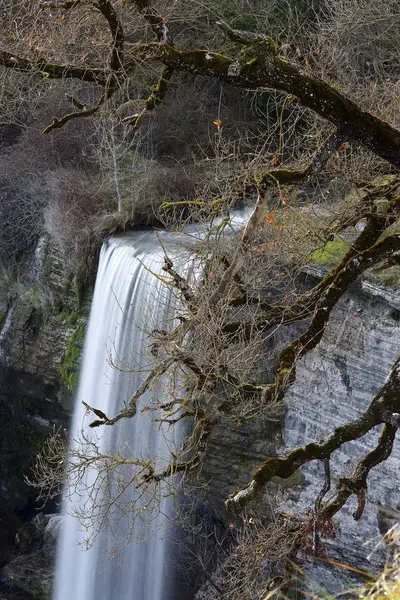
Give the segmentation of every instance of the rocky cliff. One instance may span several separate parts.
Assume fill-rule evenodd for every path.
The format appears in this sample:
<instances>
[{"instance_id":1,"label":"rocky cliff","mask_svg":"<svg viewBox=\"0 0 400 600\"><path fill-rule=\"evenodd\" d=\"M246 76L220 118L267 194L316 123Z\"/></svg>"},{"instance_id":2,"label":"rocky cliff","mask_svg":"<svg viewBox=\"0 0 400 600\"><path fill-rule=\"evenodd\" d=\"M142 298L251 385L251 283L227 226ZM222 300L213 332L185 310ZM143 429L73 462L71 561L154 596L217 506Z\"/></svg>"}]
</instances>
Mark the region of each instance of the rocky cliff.
<instances>
[{"instance_id":1,"label":"rocky cliff","mask_svg":"<svg viewBox=\"0 0 400 600\"><path fill-rule=\"evenodd\" d=\"M400 290L396 288L383 288L365 279L347 293L336 306L321 344L298 364L296 382L287 395L285 416L282 424L274 427L268 418L258 418L249 426L238 428L231 422L222 426L213 436L211 457L202 471L209 484L209 496L225 521L234 520L234 515L223 515L222 499L246 481L259 462L270 456L287 453L291 449L320 439L335 427L356 418L366 409L374 395L382 385L400 351ZM397 441L392 455L386 462L373 469L369 477L366 510L360 521L354 521L352 514L356 507L354 498L335 518L338 528L336 539L323 539L326 556L313 560L303 555L308 591L312 590L321 596L325 593L349 595L348 590L366 579L359 573L355 575L352 567L374 575L382 568L388 551L381 537L396 521L391 518L400 508L400 445ZM324 469L321 462L313 462L288 481L279 480L270 487L257 514L263 518L268 517L268 506L273 502L281 512L288 514L304 514L313 507L324 481ZM374 447L380 434L379 430L357 441L346 444L332 456L332 488L337 477L350 474L359 459ZM215 593L209 586L199 598L214 598ZM308 277L321 276L318 269L310 268ZM347 565L350 569L326 563L326 559Z\"/></svg>"},{"instance_id":2,"label":"rocky cliff","mask_svg":"<svg viewBox=\"0 0 400 600\"><path fill-rule=\"evenodd\" d=\"M4 584L9 591L0 590L2 600L24 591L35 592L36 597L45 597L29 584L30 578L13 577L13 572L23 560L19 555L30 548L22 548L16 541L18 533L37 515L38 503L33 489L26 485L23 475L28 475L43 441L53 428L67 426L72 405L73 389L77 376L80 351L83 341L85 321L84 312L78 305L72 277L65 271L61 253L48 239L42 238L29 262L17 277L0 277L0 521L0 567L11 561L0 573L0 584ZM56 508L55 504L44 507L48 512ZM41 561L49 565L49 557Z\"/></svg>"},{"instance_id":3,"label":"rocky cliff","mask_svg":"<svg viewBox=\"0 0 400 600\"><path fill-rule=\"evenodd\" d=\"M283 435L284 441L283 451L320 439L335 427L358 417L368 406L372 398L383 384L400 352L400 290L381 288L368 281L362 281L359 287L349 292L338 304L322 341L317 350L309 354L301 363L296 381L287 398L287 410ZM356 508L355 497L342 509L335 520L340 525L336 540L324 540L328 558L371 573L379 572L388 552L380 537L397 521L387 518L391 514L396 514L400 506L400 445L397 440L392 454L388 460L371 471L368 481L368 492L365 513L357 523L352 516ZM323 486L323 464L315 461L302 470L306 484L282 496L282 509L290 513L313 506L316 496ZM351 473L358 460L375 446L380 433L380 429L344 446L331 457L332 483L340 476ZM317 580L330 594L349 588L352 573L344 568L327 569L321 561L309 565L308 578Z\"/></svg>"}]
</instances>

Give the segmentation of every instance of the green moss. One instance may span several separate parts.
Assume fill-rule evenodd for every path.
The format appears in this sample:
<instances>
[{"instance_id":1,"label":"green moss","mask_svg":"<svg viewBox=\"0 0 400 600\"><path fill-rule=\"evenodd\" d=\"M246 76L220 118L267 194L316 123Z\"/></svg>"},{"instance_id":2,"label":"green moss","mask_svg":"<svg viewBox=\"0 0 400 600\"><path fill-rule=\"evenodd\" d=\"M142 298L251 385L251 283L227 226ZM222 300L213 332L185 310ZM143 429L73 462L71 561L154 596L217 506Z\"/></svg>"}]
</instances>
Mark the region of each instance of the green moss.
<instances>
[{"instance_id":1,"label":"green moss","mask_svg":"<svg viewBox=\"0 0 400 600\"><path fill-rule=\"evenodd\" d=\"M6 315L6 311L0 310L0 324L1 326L4 320Z\"/></svg>"},{"instance_id":2,"label":"green moss","mask_svg":"<svg viewBox=\"0 0 400 600\"><path fill-rule=\"evenodd\" d=\"M350 242L343 240L334 240L328 242L323 249L319 249L313 252L311 257L313 262L322 265L330 265L339 263L348 251L351 246Z\"/></svg>"},{"instance_id":3,"label":"green moss","mask_svg":"<svg viewBox=\"0 0 400 600\"><path fill-rule=\"evenodd\" d=\"M80 312L77 310L75 310L69 314L67 321L69 326L74 328L76 327L81 316Z\"/></svg>"},{"instance_id":4,"label":"green moss","mask_svg":"<svg viewBox=\"0 0 400 600\"><path fill-rule=\"evenodd\" d=\"M367 272L367 276L369 280L378 285L386 287L396 288L400 286L400 266L396 266L398 265L382 270L376 269L372 269Z\"/></svg>"},{"instance_id":5,"label":"green moss","mask_svg":"<svg viewBox=\"0 0 400 600\"><path fill-rule=\"evenodd\" d=\"M76 313L72 313L70 317L72 325L74 328L68 340L67 346L60 369L60 375L62 380L70 391L74 393L77 389L80 358L83 346L85 331L83 324L79 322L79 317Z\"/></svg>"},{"instance_id":6,"label":"green moss","mask_svg":"<svg viewBox=\"0 0 400 600\"><path fill-rule=\"evenodd\" d=\"M276 476L272 477L271 481L275 483L279 488L284 490L293 489L299 487L306 487L307 483L306 479L303 473L299 470L296 470L291 476L286 479L281 478Z\"/></svg>"}]
</instances>

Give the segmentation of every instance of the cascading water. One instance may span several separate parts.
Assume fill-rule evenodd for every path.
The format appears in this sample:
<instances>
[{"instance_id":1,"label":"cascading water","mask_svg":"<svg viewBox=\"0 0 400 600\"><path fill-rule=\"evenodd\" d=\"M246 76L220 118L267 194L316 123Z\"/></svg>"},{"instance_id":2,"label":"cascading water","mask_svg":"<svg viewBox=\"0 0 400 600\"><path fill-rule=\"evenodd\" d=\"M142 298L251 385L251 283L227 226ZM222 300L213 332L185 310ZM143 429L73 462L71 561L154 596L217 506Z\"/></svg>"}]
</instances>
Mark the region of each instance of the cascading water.
<instances>
[{"instance_id":1,"label":"cascading water","mask_svg":"<svg viewBox=\"0 0 400 600\"><path fill-rule=\"evenodd\" d=\"M161 274L164 261L163 253L159 240L153 232L144 231L127 236L113 238L104 244L101 254L88 329L85 342L80 380L71 432L71 439L83 436L94 440L102 452L115 451L128 447L131 457L156 458L160 465L167 456L174 441L170 432L160 427L149 414L141 414L141 409L149 399L144 395L139 403L136 416L132 419L120 421L112 426L93 430L87 427L94 415L86 416L82 401L101 410L108 416L116 415L145 378L153 359L149 350L149 330L167 328L174 296L154 274ZM147 535L143 527L135 525L132 542L119 553L118 560L111 560L105 551L112 550L112 544L122 545L131 525L129 514L123 516L123 509L114 510L110 529L97 536L92 547L87 551L78 545L92 535L97 524L96 509L92 507L94 518L87 531L82 531L79 520L71 516L71 512L90 509L90 486L96 484L96 470L88 474L86 484L89 488L79 490L63 500L64 525L59 544L53 600L166 600L174 596L166 572L166 558L168 538L163 529L173 502L170 497L162 500L144 543L134 543ZM151 395L158 394L154 388ZM99 500L101 504L105 491Z\"/></svg>"}]
</instances>

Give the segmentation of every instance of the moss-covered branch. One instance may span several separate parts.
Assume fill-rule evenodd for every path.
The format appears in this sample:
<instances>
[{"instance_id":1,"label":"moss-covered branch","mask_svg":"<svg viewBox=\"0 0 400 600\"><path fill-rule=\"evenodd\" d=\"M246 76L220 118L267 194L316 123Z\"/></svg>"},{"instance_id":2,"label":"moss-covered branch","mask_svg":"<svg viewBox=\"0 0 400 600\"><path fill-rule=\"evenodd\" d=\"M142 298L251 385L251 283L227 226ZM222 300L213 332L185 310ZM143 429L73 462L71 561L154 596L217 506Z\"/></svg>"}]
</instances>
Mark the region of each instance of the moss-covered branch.
<instances>
[{"instance_id":1,"label":"moss-covered branch","mask_svg":"<svg viewBox=\"0 0 400 600\"><path fill-rule=\"evenodd\" d=\"M328 436L319 442L313 442L305 446L296 448L285 457L270 458L260 464L249 483L244 487L234 492L225 503L228 509L235 507L242 508L263 493L267 484L273 477L288 478L303 465L314 460L320 460L327 457L340 447L343 443L357 439L365 435L368 431L379 423L379 416L367 411L357 420L337 428Z\"/></svg>"},{"instance_id":2,"label":"moss-covered branch","mask_svg":"<svg viewBox=\"0 0 400 600\"><path fill-rule=\"evenodd\" d=\"M163 38L162 43L134 44L126 50L122 66L126 77L134 73L138 61L148 62L161 61L169 69L217 78L233 85L247 89L264 89L271 88L284 91L297 97L301 103L332 123L340 131L346 131L346 137L355 141L394 165L400 165L400 132L371 113L363 111L356 103L342 94L333 86L279 57L272 39L261 39L245 46L235 59L207 50L181 51L172 45L167 35L167 43ZM105 69L88 68L84 69L71 65L49 64L44 61L39 64L0 50L0 65L23 71L35 72L40 71L51 77L75 77L87 81L104 82ZM153 19L148 11L152 12L150 1L135 0L135 5L149 19ZM156 29L160 24L160 15L153 16L159 25L153 24ZM286 174L291 181L293 173L289 171ZM283 180L285 175L282 170L280 174ZM118 50L118 61L122 55Z\"/></svg>"},{"instance_id":3,"label":"moss-covered branch","mask_svg":"<svg viewBox=\"0 0 400 600\"><path fill-rule=\"evenodd\" d=\"M251 481L244 487L234 492L226 502L227 508L237 507L242 508L263 492L266 486L275 476L285 479L289 477L302 466L312 461L328 458L343 444L360 438L373 428L387 419L387 413L396 413L400 411L400 398L398 391L400 385L399 358L392 368L389 379L373 399L368 409L357 419L336 428L328 435L318 442L313 442L305 446L296 448L285 457L277 457L268 459L262 463L254 473ZM358 466L357 477L367 476L370 469L384 459L393 442L393 425L386 425L377 448L360 462Z\"/></svg>"},{"instance_id":4,"label":"moss-covered branch","mask_svg":"<svg viewBox=\"0 0 400 600\"><path fill-rule=\"evenodd\" d=\"M344 506L352 494L356 495L358 499L358 506L353 515L355 520L359 520L362 516L365 505L365 499L367 488L367 479L371 469L388 459L392 451L398 427L389 424L385 424L377 445L374 449L359 461L351 477L345 478L340 478L338 482L336 495L333 501L323 508L320 514L320 519L325 520L331 518Z\"/></svg>"},{"instance_id":5,"label":"moss-covered branch","mask_svg":"<svg viewBox=\"0 0 400 600\"><path fill-rule=\"evenodd\" d=\"M88 66L82 67L70 64L63 64L51 63L41 59L32 61L8 51L0 49L0 66L23 72L41 75L52 79L73 78L83 81L100 85L105 86L111 72L107 68L91 67Z\"/></svg>"},{"instance_id":6,"label":"moss-covered branch","mask_svg":"<svg viewBox=\"0 0 400 600\"><path fill-rule=\"evenodd\" d=\"M239 54L236 60L207 50L182 51L166 44L139 44L130 48L131 60L160 60L174 69L218 78L239 87L254 89L272 88L284 91L297 97L301 103L332 123L340 130L346 130L346 138L354 140L389 162L400 166L400 132L371 113L364 111L353 101L345 96L333 86L298 67L280 58L272 41L267 39L255 43L246 47L245 52Z\"/></svg>"},{"instance_id":7,"label":"moss-covered branch","mask_svg":"<svg viewBox=\"0 0 400 600\"><path fill-rule=\"evenodd\" d=\"M122 122L127 123L135 130L137 130L145 119L157 106L163 102L167 93L174 71L168 67L163 67L157 84L152 87L149 95L140 111L126 117L122 119ZM117 115L125 105L130 105L130 101L116 110Z\"/></svg>"},{"instance_id":8,"label":"moss-covered branch","mask_svg":"<svg viewBox=\"0 0 400 600\"><path fill-rule=\"evenodd\" d=\"M124 56L124 46L125 38L122 24L110 0L96 0L93 4L101 13L107 21L111 32L112 40L112 49L109 64L112 71L117 72L122 68Z\"/></svg>"},{"instance_id":9,"label":"moss-covered branch","mask_svg":"<svg viewBox=\"0 0 400 600\"><path fill-rule=\"evenodd\" d=\"M338 265L330 270L320 282L310 291L297 297L294 303L290 305L271 305L260 301L259 307L262 312L257 318L250 321L243 320L226 323L221 327L221 333L230 341L238 336L242 339L248 339L257 332L266 331L279 324L287 324L303 320L312 316L322 298L333 285L341 296L352 282L356 279L367 269L381 262L391 255L392 250L384 251L382 246L373 247L386 229L397 220L400 210L400 199L397 195L400 182L397 178L385 187L374 187L365 195L362 201L362 209L357 211L353 219L355 223L364 218L366 219L366 226L346 253ZM384 197L387 203L386 210L379 212L374 201L380 197ZM232 300L232 306L239 306L244 304L246 300L246 294ZM387 259L396 262L396 257L391 257ZM327 307L326 303L321 306L324 311ZM380 255L382 249L385 259ZM367 250L371 251L367 254L363 254ZM252 303L257 303L255 298ZM350 262L356 258L355 262Z\"/></svg>"}]
</instances>

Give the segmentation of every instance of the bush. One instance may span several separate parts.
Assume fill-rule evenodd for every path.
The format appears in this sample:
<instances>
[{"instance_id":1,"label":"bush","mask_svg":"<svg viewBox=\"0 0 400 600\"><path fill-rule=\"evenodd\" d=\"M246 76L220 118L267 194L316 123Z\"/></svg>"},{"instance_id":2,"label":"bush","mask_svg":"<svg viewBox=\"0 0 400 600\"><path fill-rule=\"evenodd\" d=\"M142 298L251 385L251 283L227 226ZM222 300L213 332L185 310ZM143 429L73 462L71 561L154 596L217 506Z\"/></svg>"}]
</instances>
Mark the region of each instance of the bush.
<instances>
[{"instance_id":1,"label":"bush","mask_svg":"<svg viewBox=\"0 0 400 600\"><path fill-rule=\"evenodd\" d=\"M94 177L77 170L71 169L60 169L47 174L46 189L47 204L44 213L44 229L62 250L66 266L75 272L83 263L87 264L97 258L96 253L91 244L90 225L94 216L102 214L111 208L112 203L104 191Z\"/></svg>"},{"instance_id":2,"label":"bush","mask_svg":"<svg viewBox=\"0 0 400 600\"><path fill-rule=\"evenodd\" d=\"M40 193L40 178L35 175L29 175L16 181L4 177L0 182L0 263L10 265L17 264L33 249L42 231L42 220L43 200Z\"/></svg>"}]
</instances>

